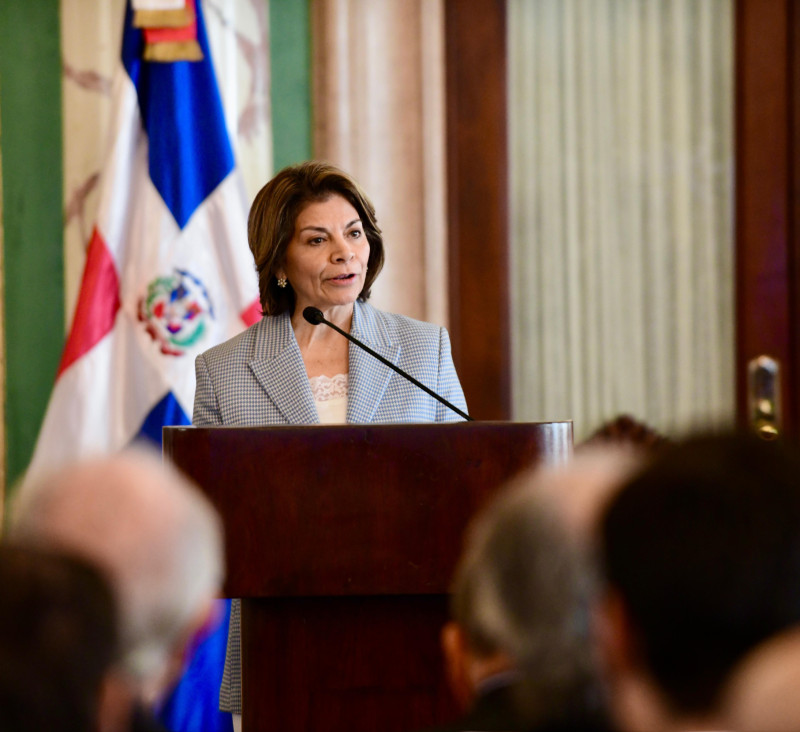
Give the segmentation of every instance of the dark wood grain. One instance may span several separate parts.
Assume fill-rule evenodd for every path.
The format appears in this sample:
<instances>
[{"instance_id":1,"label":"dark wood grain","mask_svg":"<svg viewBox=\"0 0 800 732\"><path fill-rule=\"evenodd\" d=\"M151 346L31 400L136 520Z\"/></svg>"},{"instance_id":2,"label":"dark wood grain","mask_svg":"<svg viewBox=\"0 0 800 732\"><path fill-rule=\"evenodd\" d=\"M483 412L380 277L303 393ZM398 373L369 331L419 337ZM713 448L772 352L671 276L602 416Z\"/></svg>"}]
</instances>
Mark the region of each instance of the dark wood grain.
<instances>
[{"instance_id":1,"label":"dark wood grain","mask_svg":"<svg viewBox=\"0 0 800 732\"><path fill-rule=\"evenodd\" d=\"M459 548L460 533L481 502L505 480L543 455L564 455L572 440L571 423L475 423L454 424L235 428L165 428L165 449L203 488L225 518L228 565L226 592L233 597L445 593Z\"/></svg>"},{"instance_id":2,"label":"dark wood grain","mask_svg":"<svg viewBox=\"0 0 800 732\"><path fill-rule=\"evenodd\" d=\"M252 710L252 730L300 730L364 732L409 732L455 716L457 711L447 689L439 646L439 630L447 618L446 597L439 595L395 597L358 597L277 599L269 601L249 600L243 602L243 624L250 639L243 649L245 672L243 704ZM251 684L248 674L260 680Z\"/></svg>"},{"instance_id":3,"label":"dark wood grain","mask_svg":"<svg viewBox=\"0 0 800 732\"><path fill-rule=\"evenodd\" d=\"M736 189L737 412L742 423L747 421L747 363L754 358L765 353L781 363L783 378L782 410L785 430L795 432L797 425L791 381L797 367L793 358L797 336L792 313L791 278L793 255L789 221L791 206L789 112L789 5L787 0L738 0L736 7Z\"/></svg>"},{"instance_id":4,"label":"dark wood grain","mask_svg":"<svg viewBox=\"0 0 800 732\"><path fill-rule=\"evenodd\" d=\"M445 21L446 104L450 322L454 359L471 413L478 420L506 420L511 418L510 326L508 294L508 194L505 0L445 0Z\"/></svg>"},{"instance_id":5,"label":"dark wood grain","mask_svg":"<svg viewBox=\"0 0 800 732\"><path fill-rule=\"evenodd\" d=\"M789 335L793 357L793 368L788 386L788 397L791 401L791 416L795 437L800 430L800 2L794 0L790 7L788 57L790 81L789 88L790 102L789 143L787 154L790 166L790 178L788 195L791 206L789 226L790 270L790 285L793 299L792 320Z\"/></svg>"}]
</instances>

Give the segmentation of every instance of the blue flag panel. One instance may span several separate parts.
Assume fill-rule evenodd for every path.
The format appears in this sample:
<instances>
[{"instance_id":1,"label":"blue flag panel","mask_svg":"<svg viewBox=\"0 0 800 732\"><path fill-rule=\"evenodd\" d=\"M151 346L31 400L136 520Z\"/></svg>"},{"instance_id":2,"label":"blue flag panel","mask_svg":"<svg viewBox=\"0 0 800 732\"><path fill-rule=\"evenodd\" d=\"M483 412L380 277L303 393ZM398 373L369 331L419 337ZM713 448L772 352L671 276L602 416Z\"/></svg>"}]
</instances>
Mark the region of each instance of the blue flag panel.
<instances>
[{"instance_id":1,"label":"blue flag panel","mask_svg":"<svg viewBox=\"0 0 800 732\"><path fill-rule=\"evenodd\" d=\"M220 96L212 64L200 1L196 3L197 40L204 57L202 61L149 62L141 60L144 43L143 30L132 27L132 10L128 2L122 47L122 61L137 91L143 126L148 136L150 177L181 229L185 226L195 210L234 168L234 158L226 127Z\"/></svg>"}]
</instances>

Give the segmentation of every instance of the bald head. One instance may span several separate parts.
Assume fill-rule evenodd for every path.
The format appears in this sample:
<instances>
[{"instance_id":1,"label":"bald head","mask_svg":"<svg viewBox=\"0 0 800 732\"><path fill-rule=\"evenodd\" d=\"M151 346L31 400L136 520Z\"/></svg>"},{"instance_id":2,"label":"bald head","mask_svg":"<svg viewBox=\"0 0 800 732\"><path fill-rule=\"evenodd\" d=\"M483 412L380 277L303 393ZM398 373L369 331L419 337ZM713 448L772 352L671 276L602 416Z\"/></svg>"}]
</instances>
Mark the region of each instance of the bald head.
<instances>
[{"instance_id":1,"label":"bald head","mask_svg":"<svg viewBox=\"0 0 800 732\"><path fill-rule=\"evenodd\" d=\"M37 477L20 491L12 521L12 535L19 541L47 547L67 549L85 556L106 571L116 591L121 610L121 630L125 668L142 681L159 675L171 652L197 616L208 610L208 604L220 588L223 576L222 527L212 506L187 479L149 452L133 450L109 456L76 463L52 474Z\"/></svg>"}]
</instances>

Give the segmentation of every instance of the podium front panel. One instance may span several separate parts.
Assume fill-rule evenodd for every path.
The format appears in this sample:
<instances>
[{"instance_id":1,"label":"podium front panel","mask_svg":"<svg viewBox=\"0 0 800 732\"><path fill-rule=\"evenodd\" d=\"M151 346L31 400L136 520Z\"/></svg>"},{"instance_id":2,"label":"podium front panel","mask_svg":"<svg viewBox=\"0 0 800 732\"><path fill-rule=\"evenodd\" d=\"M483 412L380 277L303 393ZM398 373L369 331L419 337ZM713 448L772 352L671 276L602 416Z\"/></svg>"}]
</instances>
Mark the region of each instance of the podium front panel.
<instances>
[{"instance_id":1,"label":"podium front panel","mask_svg":"<svg viewBox=\"0 0 800 732\"><path fill-rule=\"evenodd\" d=\"M202 487L224 518L228 567L226 593L233 597L267 597L446 593L466 522L493 491L513 475L538 461L564 461L572 448L572 422L512 423L477 422L449 424L365 425L242 428L164 428L164 452Z\"/></svg>"}]
</instances>

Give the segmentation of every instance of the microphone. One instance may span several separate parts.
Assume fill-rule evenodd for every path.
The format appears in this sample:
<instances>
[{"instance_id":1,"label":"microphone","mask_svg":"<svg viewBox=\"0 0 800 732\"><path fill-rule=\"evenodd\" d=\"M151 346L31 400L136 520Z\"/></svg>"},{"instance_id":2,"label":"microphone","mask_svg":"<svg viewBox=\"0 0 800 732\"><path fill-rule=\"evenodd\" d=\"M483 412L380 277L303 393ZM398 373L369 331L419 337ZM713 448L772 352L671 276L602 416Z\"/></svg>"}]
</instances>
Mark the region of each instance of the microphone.
<instances>
[{"instance_id":1,"label":"microphone","mask_svg":"<svg viewBox=\"0 0 800 732\"><path fill-rule=\"evenodd\" d=\"M310 306L303 310L303 318L312 325L325 324L374 357L393 370L455 412L467 421L474 421L473 418L423 384L354 337L326 319L320 309Z\"/></svg>"}]
</instances>

